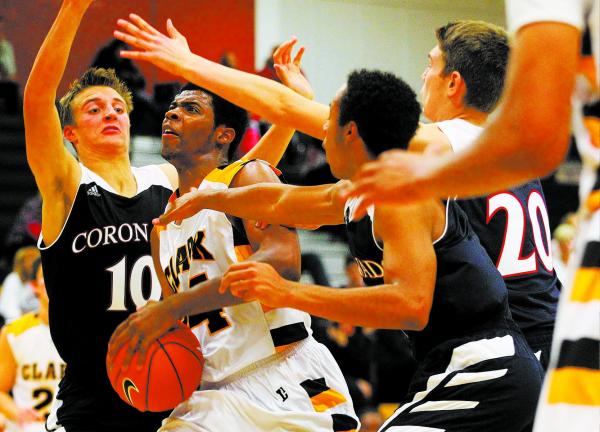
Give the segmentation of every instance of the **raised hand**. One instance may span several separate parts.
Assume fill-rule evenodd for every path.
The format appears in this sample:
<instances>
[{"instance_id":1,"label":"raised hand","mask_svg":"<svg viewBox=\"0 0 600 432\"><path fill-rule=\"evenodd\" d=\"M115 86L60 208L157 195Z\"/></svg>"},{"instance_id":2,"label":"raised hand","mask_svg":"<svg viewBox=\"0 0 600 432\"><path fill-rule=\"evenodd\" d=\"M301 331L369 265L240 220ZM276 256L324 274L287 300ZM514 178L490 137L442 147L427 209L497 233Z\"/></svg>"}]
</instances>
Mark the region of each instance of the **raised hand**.
<instances>
[{"instance_id":1,"label":"raised hand","mask_svg":"<svg viewBox=\"0 0 600 432\"><path fill-rule=\"evenodd\" d=\"M301 46L292 61L292 52L297 39L294 37L280 45L273 54L274 65L276 73L282 83L299 94L309 99L313 99L314 95L312 87L301 71L301 63L302 57L305 51L305 47Z\"/></svg>"},{"instance_id":2,"label":"raised hand","mask_svg":"<svg viewBox=\"0 0 600 432\"><path fill-rule=\"evenodd\" d=\"M177 76L181 76L185 63L189 60L192 55L186 39L175 27L169 18L166 24L167 35L161 33L148 23L136 14L129 14L129 20L119 19L116 24L123 30L114 30L114 37L137 49L130 51L122 51L120 56L131 59L147 61L164 70Z\"/></svg>"},{"instance_id":3,"label":"raised hand","mask_svg":"<svg viewBox=\"0 0 600 432\"><path fill-rule=\"evenodd\" d=\"M132 314L116 328L109 342L108 353L109 357L115 358L118 353L125 343L128 342L127 349L122 366L123 370L128 367L135 352L139 353L138 360L138 368L143 364L148 350L153 341L160 337L176 324L177 320L170 312L165 302L158 302L150 301L136 312Z\"/></svg>"}]
</instances>

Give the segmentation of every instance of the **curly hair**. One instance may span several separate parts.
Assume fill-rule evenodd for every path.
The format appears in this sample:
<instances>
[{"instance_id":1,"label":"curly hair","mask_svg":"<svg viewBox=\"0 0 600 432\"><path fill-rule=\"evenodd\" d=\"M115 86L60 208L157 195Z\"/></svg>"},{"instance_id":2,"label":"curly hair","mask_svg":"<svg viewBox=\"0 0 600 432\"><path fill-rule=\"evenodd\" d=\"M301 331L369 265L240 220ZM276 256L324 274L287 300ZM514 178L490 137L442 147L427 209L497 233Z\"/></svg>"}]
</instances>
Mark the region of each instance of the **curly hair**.
<instances>
[{"instance_id":1,"label":"curly hair","mask_svg":"<svg viewBox=\"0 0 600 432\"><path fill-rule=\"evenodd\" d=\"M57 105L62 126L71 125L74 121L72 109L72 103L75 97L87 88L95 86L103 86L112 88L123 98L126 104L127 112L130 113L133 109L132 94L126 85L116 74L114 69L94 68L88 68L81 77L75 80L70 84L68 92L61 98Z\"/></svg>"},{"instance_id":2,"label":"curly hair","mask_svg":"<svg viewBox=\"0 0 600 432\"><path fill-rule=\"evenodd\" d=\"M235 136L229 146L227 155L230 162L233 158L243 137L248 124L248 115L247 111L206 89L188 82L180 89L180 93L187 90L198 90L203 92L210 96L214 115L214 126L224 125L235 130Z\"/></svg>"},{"instance_id":3,"label":"curly hair","mask_svg":"<svg viewBox=\"0 0 600 432\"><path fill-rule=\"evenodd\" d=\"M502 93L507 65L509 52L508 36L505 30L498 26L482 21L453 21L436 30L436 36L445 61L444 75L448 75L454 71L458 71L466 82L467 92L465 99L465 104L485 113L491 112L495 108Z\"/></svg>"},{"instance_id":4,"label":"curly hair","mask_svg":"<svg viewBox=\"0 0 600 432\"><path fill-rule=\"evenodd\" d=\"M362 69L351 73L348 78L346 89L340 100L340 110L338 123L341 127L351 121L355 121L359 133L370 153L375 156L387 150L395 148L407 149L408 143L415 133L418 126L421 108L416 98L415 92L401 79L390 73Z\"/></svg>"}]
</instances>

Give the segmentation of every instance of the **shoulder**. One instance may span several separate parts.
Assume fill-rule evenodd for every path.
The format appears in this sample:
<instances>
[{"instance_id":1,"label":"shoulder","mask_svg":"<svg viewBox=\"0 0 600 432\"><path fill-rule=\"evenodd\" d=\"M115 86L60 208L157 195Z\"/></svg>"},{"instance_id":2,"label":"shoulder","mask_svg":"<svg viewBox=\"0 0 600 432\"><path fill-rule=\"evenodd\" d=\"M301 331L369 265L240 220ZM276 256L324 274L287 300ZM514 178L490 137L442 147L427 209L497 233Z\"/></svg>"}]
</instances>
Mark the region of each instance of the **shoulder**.
<instances>
[{"instance_id":1,"label":"shoulder","mask_svg":"<svg viewBox=\"0 0 600 432\"><path fill-rule=\"evenodd\" d=\"M28 313L13 321L5 326L6 333L11 335L18 336L22 334L28 330L40 324L40 320L35 313Z\"/></svg>"},{"instance_id":2,"label":"shoulder","mask_svg":"<svg viewBox=\"0 0 600 432\"><path fill-rule=\"evenodd\" d=\"M421 123L415 135L411 140L409 144L409 151L424 152L431 146L436 146L443 151L448 151L452 148L448 137L438 128L436 124L425 124Z\"/></svg>"},{"instance_id":3,"label":"shoulder","mask_svg":"<svg viewBox=\"0 0 600 432\"><path fill-rule=\"evenodd\" d=\"M231 185L233 187L239 187L253 184L266 182L275 183L280 183L279 177L280 171L278 170L267 162L260 160L254 160L245 163L232 180Z\"/></svg>"}]
</instances>

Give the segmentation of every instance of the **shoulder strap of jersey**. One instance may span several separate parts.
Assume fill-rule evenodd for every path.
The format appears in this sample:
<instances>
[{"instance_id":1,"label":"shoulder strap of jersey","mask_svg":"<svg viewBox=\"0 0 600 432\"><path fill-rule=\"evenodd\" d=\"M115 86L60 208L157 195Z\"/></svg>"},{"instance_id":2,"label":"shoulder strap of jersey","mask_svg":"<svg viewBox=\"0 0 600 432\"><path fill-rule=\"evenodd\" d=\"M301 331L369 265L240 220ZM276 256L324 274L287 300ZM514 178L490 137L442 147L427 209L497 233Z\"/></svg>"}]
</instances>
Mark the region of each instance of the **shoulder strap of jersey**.
<instances>
[{"instance_id":1,"label":"shoulder strap of jersey","mask_svg":"<svg viewBox=\"0 0 600 432\"><path fill-rule=\"evenodd\" d=\"M281 171L269 164L268 162L257 159L247 159L243 157L243 158L224 167L216 168L208 174L205 178L206 181L225 184L227 186L229 186L236 174L246 165L251 162L260 162L266 164L279 176L281 175Z\"/></svg>"}]
</instances>

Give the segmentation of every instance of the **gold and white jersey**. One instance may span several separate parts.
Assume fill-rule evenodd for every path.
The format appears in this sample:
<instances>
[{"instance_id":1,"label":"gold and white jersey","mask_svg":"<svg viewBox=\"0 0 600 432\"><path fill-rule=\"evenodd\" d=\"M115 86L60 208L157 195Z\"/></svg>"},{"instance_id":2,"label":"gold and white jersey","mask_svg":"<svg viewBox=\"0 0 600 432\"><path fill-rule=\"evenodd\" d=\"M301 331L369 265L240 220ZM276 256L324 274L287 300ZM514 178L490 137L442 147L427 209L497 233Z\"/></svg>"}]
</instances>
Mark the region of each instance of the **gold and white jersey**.
<instances>
[{"instance_id":1,"label":"gold and white jersey","mask_svg":"<svg viewBox=\"0 0 600 432\"><path fill-rule=\"evenodd\" d=\"M280 348L308 337L310 333L310 315L292 308L264 309L258 300L190 317L190 324L201 345L205 361L203 376L203 386L222 381L227 377L277 353ZM177 225L173 222L160 231L160 262L172 291L185 291L207 280L221 276L231 264L241 261L253 253L240 220L232 221L223 213L205 209ZM199 189L227 189L233 178L249 161L241 160L226 167L213 170L199 185Z\"/></svg>"},{"instance_id":2,"label":"gold and white jersey","mask_svg":"<svg viewBox=\"0 0 600 432\"><path fill-rule=\"evenodd\" d=\"M47 416L59 382L64 374L65 366L52 341L49 328L35 313L28 313L7 325L6 329L8 342L17 366L16 380L12 392L15 403L21 408L33 408L43 415ZM45 431L44 422L37 424L29 424L25 431Z\"/></svg>"}]
</instances>

